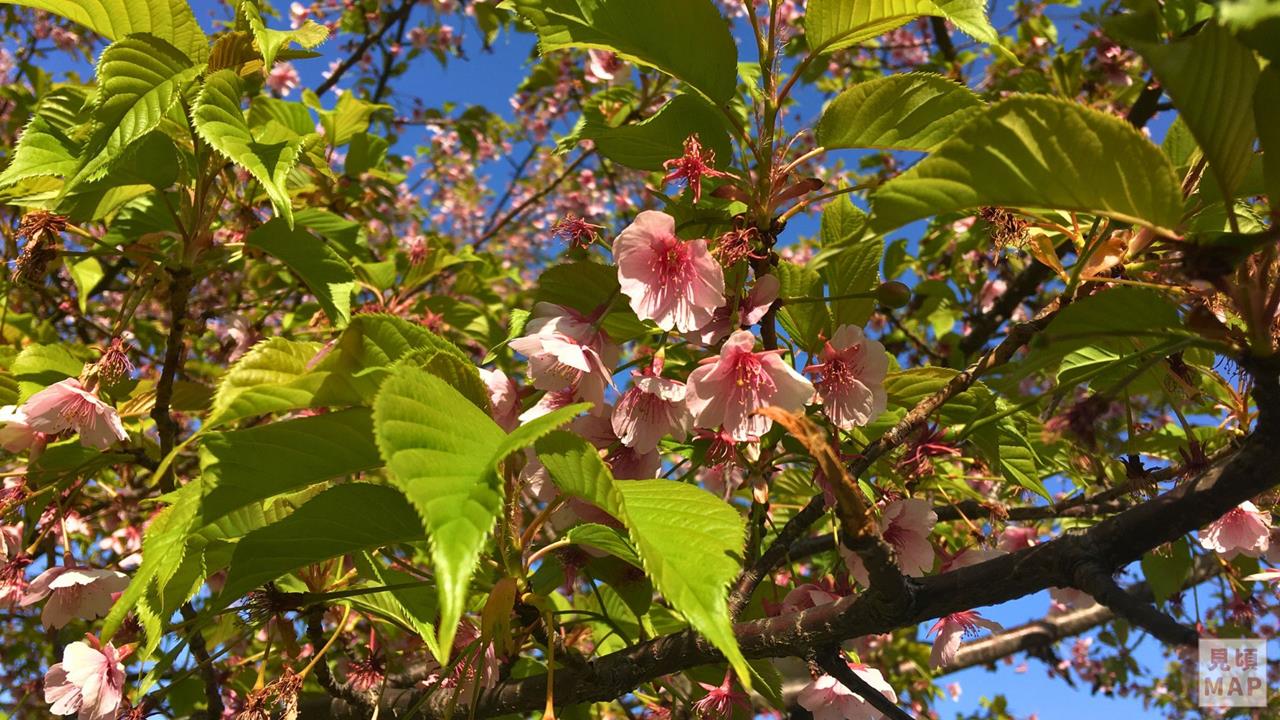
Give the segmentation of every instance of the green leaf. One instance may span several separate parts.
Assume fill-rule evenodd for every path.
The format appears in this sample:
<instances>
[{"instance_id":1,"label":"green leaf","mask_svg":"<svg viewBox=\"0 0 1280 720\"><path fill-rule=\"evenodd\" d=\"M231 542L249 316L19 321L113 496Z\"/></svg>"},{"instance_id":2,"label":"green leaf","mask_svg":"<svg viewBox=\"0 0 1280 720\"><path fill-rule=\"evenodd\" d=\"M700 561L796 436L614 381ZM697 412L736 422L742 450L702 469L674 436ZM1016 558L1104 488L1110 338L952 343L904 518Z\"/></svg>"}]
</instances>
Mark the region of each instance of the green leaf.
<instances>
[{"instance_id":1,"label":"green leaf","mask_svg":"<svg viewBox=\"0 0 1280 720\"><path fill-rule=\"evenodd\" d=\"M1252 161L1255 132L1252 108L1259 75L1258 63L1251 51L1236 41L1227 29L1211 22L1190 38L1165 45L1139 43L1134 45L1149 62L1156 76L1205 154L1227 202L1231 202ZM1276 118L1268 118L1267 124L1275 124Z\"/></svg>"},{"instance_id":2,"label":"green leaf","mask_svg":"<svg viewBox=\"0 0 1280 720\"><path fill-rule=\"evenodd\" d=\"M281 48L293 43L307 49L315 48L329 38L329 29L311 20L305 20L300 27L290 30L282 30L270 29L265 26L260 12L253 2L246 2L242 4L241 8L247 21L254 40L263 58L263 67L269 71L273 67L276 56Z\"/></svg>"},{"instance_id":3,"label":"green leaf","mask_svg":"<svg viewBox=\"0 0 1280 720\"><path fill-rule=\"evenodd\" d=\"M97 100L92 109L93 132L82 152L82 164L67 184L66 189L100 178L116 160L122 157L129 146L157 128L178 102L199 71L182 51L160 38L147 34L133 34L118 40L103 51L97 69L98 89Z\"/></svg>"},{"instance_id":4,"label":"green leaf","mask_svg":"<svg viewBox=\"0 0 1280 720\"><path fill-rule=\"evenodd\" d=\"M103 641L109 640L127 616L153 587L166 585L180 567L185 556L187 535L197 513L198 504L192 494L199 488L195 483L184 487L174 494L175 500L185 499L185 502L176 502L160 512L146 529L142 543L143 561L131 578L129 585L115 603L103 623L102 636ZM148 637L154 642L162 630L161 622L143 619Z\"/></svg>"},{"instance_id":5,"label":"green leaf","mask_svg":"<svg viewBox=\"0 0 1280 720\"><path fill-rule=\"evenodd\" d=\"M296 163L301 151L301 139L293 138L281 141L255 137L246 121L240 104L244 91L242 81L235 71L227 69L218 71L208 76L193 110L193 121L199 136L225 157L246 169L263 187L280 217L284 218L289 227L293 226L292 209L286 186L287 176Z\"/></svg>"},{"instance_id":6,"label":"green leaf","mask_svg":"<svg viewBox=\"0 0 1280 720\"><path fill-rule=\"evenodd\" d=\"M276 218L253 230L246 239L246 245L260 249L283 262L299 276L316 297L335 327L344 327L349 323L351 295L355 288L355 273L347 262L323 240L304 229L292 227L281 218Z\"/></svg>"},{"instance_id":7,"label":"green leaf","mask_svg":"<svg viewBox=\"0 0 1280 720\"><path fill-rule=\"evenodd\" d=\"M611 309L605 317L602 326L610 337L620 342L646 334L650 328L639 320L626 302L616 301L619 291L616 267L587 261L551 265L539 277L535 298L535 302L547 302L572 308L588 315L596 311L602 304L612 301Z\"/></svg>"},{"instance_id":8,"label":"green leaf","mask_svg":"<svg viewBox=\"0 0 1280 720\"><path fill-rule=\"evenodd\" d=\"M7 187L27 179L47 176L64 177L71 175L79 164L81 145L71 139L38 113L24 128L13 151L10 163L0 175L0 187Z\"/></svg>"},{"instance_id":9,"label":"green leaf","mask_svg":"<svg viewBox=\"0 0 1280 720\"><path fill-rule=\"evenodd\" d=\"M77 289L77 303L82 313L86 310L90 292L105 275L100 262L95 257L87 256L66 264Z\"/></svg>"},{"instance_id":10,"label":"green leaf","mask_svg":"<svg viewBox=\"0 0 1280 720\"><path fill-rule=\"evenodd\" d=\"M615 481L594 447L582 439L565 432L555 432L536 442L536 453L561 491L597 505L623 522L650 578L665 598L688 619L689 623L724 653L744 684L749 684L751 673L736 643L727 606L727 586L739 572L746 531L741 514L715 496L694 486L667 480L643 480Z\"/></svg>"},{"instance_id":11,"label":"green leaf","mask_svg":"<svg viewBox=\"0 0 1280 720\"><path fill-rule=\"evenodd\" d=\"M618 530L607 526L594 523L586 523L572 528L564 534L564 539L574 544L583 545L608 553L637 567L643 567L640 559L627 536Z\"/></svg>"},{"instance_id":12,"label":"green leaf","mask_svg":"<svg viewBox=\"0 0 1280 720\"><path fill-rule=\"evenodd\" d=\"M678 94L652 116L639 123L609 127L598 110L583 112L584 123L576 135L580 138L593 140L598 151L607 158L631 168L654 171L661 170L665 161L681 156L685 139L695 132L704 146L714 151L717 166L723 166L732 160L732 148L721 117L701 98L687 94Z\"/></svg>"},{"instance_id":13,"label":"green leaf","mask_svg":"<svg viewBox=\"0 0 1280 720\"><path fill-rule=\"evenodd\" d=\"M328 142L335 147L341 146L351 141L357 134L365 132L368 128L373 114L382 110L390 110L391 106L383 104L375 104L357 98L351 93L343 93L332 110L324 110L314 92L308 90L303 93L303 102L317 112Z\"/></svg>"},{"instance_id":14,"label":"green leaf","mask_svg":"<svg viewBox=\"0 0 1280 720\"><path fill-rule=\"evenodd\" d=\"M310 407L311 402L324 377L308 374L308 365L321 349L320 343L297 341L274 337L256 345L227 371L219 385L207 424L211 427L241 418L294 409Z\"/></svg>"},{"instance_id":15,"label":"green leaf","mask_svg":"<svg viewBox=\"0 0 1280 720\"><path fill-rule=\"evenodd\" d=\"M846 196L835 200L823 210L820 227L822 253L827 259L821 270L831 296L837 296L871 291L877 286L884 242L878 237L864 237L867 224L867 216ZM868 321L874 309L874 301L870 297L831 301L831 312L834 326L848 324L861 327Z\"/></svg>"},{"instance_id":16,"label":"green leaf","mask_svg":"<svg viewBox=\"0 0 1280 720\"><path fill-rule=\"evenodd\" d=\"M201 62L209 55L209 41L200 28L190 7L185 0L12 0L13 4L40 9L69 19L111 40L119 40L134 33L149 33L176 47L195 63Z\"/></svg>"},{"instance_id":17,"label":"green leaf","mask_svg":"<svg viewBox=\"0 0 1280 720\"><path fill-rule=\"evenodd\" d=\"M825 301L817 301L792 304L784 304L777 315L779 323L797 345L811 353L821 346L821 338L831 337L831 317ZM823 280L818 271L783 260L773 271L779 281L781 298L821 297L824 293Z\"/></svg>"},{"instance_id":18,"label":"green leaf","mask_svg":"<svg viewBox=\"0 0 1280 720\"><path fill-rule=\"evenodd\" d=\"M502 508L503 490L493 456L506 435L487 415L441 379L410 365L397 365L383 384L374 402L375 437L394 484L405 494L418 512L429 539L433 566L439 588L441 615L438 643L433 649L441 663L445 661L466 602L469 583L485 543Z\"/></svg>"},{"instance_id":19,"label":"green leaf","mask_svg":"<svg viewBox=\"0 0 1280 720\"><path fill-rule=\"evenodd\" d=\"M1275 118L1280 117L1280 71L1275 64L1271 64L1260 76L1255 92L1253 112L1261 146L1263 151L1262 159L1266 192L1273 208L1280 206L1280 123L1273 122Z\"/></svg>"},{"instance_id":20,"label":"green leaf","mask_svg":"<svg viewBox=\"0 0 1280 720\"><path fill-rule=\"evenodd\" d=\"M201 447L201 470L206 486L201 502L201 517L205 525L252 503L328 480L353 475L381 467L382 461L374 442L371 411L363 407L267 424L236 431L213 433L206 437Z\"/></svg>"},{"instance_id":21,"label":"green leaf","mask_svg":"<svg viewBox=\"0 0 1280 720\"><path fill-rule=\"evenodd\" d=\"M352 483L334 487L318 495L283 520L247 534L237 542L221 597L226 601L230 601L263 584L306 566L332 558L395 544L421 540L422 528L412 508L398 491L389 487L364 483Z\"/></svg>"},{"instance_id":22,"label":"green leaf","mask_svg":"<svg viewBox=\"0 0 1280 720\"><path fill-rule=\"evenodd\" d=\"M930 150L951 136L955 130L979 112L984 104L969 89L942 76L923 73L905 73L875 79L849 87L827 106L816 128L818 145L828 148L869 148L893 150Z\"/></svg>"},{"instance_id":23,"label":"green leaf","mask_svg":"<svg viewBox=\"0 0 1280 720\"><path fill-rule=\"evenodd\" d=\"M1147 553L1142 557L1141 564L1145 580L1152 593L1157 604L1161 604L1182 590L1189 578L1193 562L1185 536L1175 541L1167 548L1160 548Z\"/></svg>"},{"instance_id":24,"label":"green leaf","mask_svg":"<svg viewBox=\"0 0 1280 720\"><path fill-rule=\"evenodd\" d=\"M717 105L725 104L733 97L736 87L737 49L727 23L711 0L514 0L515 9L537 29L542 53L568 48L596 48L612 51L627 60L655 67L698 89Z\"/></svg>"},{"instance_id":25,"label":"green leaf","mask_svg":"<svg viewBox=\"0 0 1280 720\"><path fill-rule=\"evenodd\" d=\"M959 29L977 40L989 44L998 44L999 36L986 17L985 0L811 0L806 7L805 32L808 45L814 52L823 53L856 44L883 34L920 16L938 16L948 19Z\"/></svg>"},{"instance_id":26,"label":"green leaf","mask_svg":"<svg viewBox=\"0 0 1280 720\"><path fill-rule=\"evenodd\" d=\"M1181 216L1180 184L1167 157L1129 124L1118 118L1071 102L1045 96L1016 96L995 104L971 120L918 164L881 187L873 196L872 229L882 233L915 220L945 212L989 205L1023 208L1045 208L1093 213L1143 225L1172 236Z\"/></svg>"},{"instance_id":27,"label":"green leaf","mask_svg":"<svg viewBox=\"0 0 1280 720\"><path fill-rule=\"evenodd\" d=\"M53 345L31 344L24 348L13 360L9 370L18 383L22 400L50 385L68 378L78 377L84 368L84 362L71 354L64 345Z\"/></svg>"}]
</instances>

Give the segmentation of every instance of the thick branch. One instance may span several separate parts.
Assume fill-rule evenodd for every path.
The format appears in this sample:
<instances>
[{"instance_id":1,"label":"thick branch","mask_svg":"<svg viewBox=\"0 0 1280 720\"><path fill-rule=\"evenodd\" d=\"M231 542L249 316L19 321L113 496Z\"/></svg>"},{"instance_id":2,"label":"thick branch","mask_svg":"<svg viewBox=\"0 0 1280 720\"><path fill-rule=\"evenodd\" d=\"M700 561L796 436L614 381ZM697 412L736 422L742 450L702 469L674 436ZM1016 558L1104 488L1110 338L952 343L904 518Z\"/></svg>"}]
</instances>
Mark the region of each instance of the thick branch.
<instances>
[{"instance_id":1,"label":"thick branch","mask_svg":"<svg viewBox=\"0 0 1280 720\"><path fill-rule=\"evenodd\" d=\"M1158 609L1149 601L1134 596L1127 592L1116 583L1110 570L1099 566L1084 565L1077 570L1075 586L1089 593L1097 601L1133 624L1148 631L1153 636L1167 644L1189 646L1197 644L1200 635L1194 629L1184 626Z\"/></svg>"}]
</instances>

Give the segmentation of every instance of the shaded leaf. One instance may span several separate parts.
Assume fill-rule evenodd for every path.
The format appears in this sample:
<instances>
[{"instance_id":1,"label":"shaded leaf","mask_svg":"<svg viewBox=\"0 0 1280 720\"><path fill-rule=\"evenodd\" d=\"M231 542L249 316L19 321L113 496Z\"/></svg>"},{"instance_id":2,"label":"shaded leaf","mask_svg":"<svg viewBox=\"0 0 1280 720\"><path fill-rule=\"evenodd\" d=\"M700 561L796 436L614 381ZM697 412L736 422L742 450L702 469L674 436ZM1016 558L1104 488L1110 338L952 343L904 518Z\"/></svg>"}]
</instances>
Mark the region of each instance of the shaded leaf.
<instances>
[{"instance_id":1,"label":"shaded leaf","mask_svg":"<svg viewBox=\"0 0 1280 720\"><path fill-rule=\"evenodd\" d=\"M939 75L920 73L905 73L875 79L849 87L826 107L816 129L818 145L828 148L871 148L895 150L929 150L945 140L960 126L980 111L983 104L969 89Z\"/></svg>"}]
</instances>

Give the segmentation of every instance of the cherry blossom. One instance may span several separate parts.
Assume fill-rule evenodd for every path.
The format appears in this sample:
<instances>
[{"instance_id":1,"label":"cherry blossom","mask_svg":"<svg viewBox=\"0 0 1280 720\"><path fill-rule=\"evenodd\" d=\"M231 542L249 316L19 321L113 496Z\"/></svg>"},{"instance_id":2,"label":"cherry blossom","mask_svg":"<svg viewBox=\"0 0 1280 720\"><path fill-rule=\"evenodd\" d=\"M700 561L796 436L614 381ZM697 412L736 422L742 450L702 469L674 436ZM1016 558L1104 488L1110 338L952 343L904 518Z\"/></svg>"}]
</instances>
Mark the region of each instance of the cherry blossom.
<instances>
[{"instance_id":1,"label":"cherry blossom","mask_svg":"<svg viewBox=\"0 0 1280 720\"><path fill-rule=\"evenodd\" d=\"M761 276L738 303L738 325L743 328L752 326L760 322L778 297L780 286L779 280L774 274ZM732 301L716 309L710 321L695 332L685 334L691 342L696 342L706 346L711 346L721 341L737 328L731 326L731 308Z\"/></svg>"},{"instance_id":2,"label":"cherry blossom","mask_svg":"<svg viewBox=\"0 0 1280 720\"><path fill-rule=\"evenodd\" d=\"M884 412L887 404L887 395L883 385L888 368L888 355L880 342L866 338L861 328L841 324L819 354L820 361L804 369L815 377L814 383L825 414L838 427L844 430L866 425Z\"/></svg>"},{"instance_id":3,"label":"cherry blossom","mask_svg":"<svg viewBox=\"0 0 1280 720\"><path fill-rule=\"evenodd\" d=\"M109 612L114 601L113 595L123 591L128 584L128 577L122 573L110 570L64 565L45 570L30 584L19 605L28 606L48 598L41 615L43 625L47 628L61 628L76 617L90 620L105 616Z\"/></svg>"},{"instance_id":4,"label":"cherry blossom","mask_svg":"<svg viewBox=\"0 0 1280 720\"><path fill-rule=\"evenodd\" d=\"M709 252L706 239L683 241L675 236L675 219L666 213L644 210L615 240L612 248L622 292L629 298L631 307L641 320L652 320L662 329L668 331L691 332L710 322L717 307L723 304L725 287L722 268Z\"/></svg>"},{"instance_id":5,"label":"cherry blossom","mask_svg":"<svg viewBox=\"0 0 1280 720\"><path fill-rule=\"evenodd\" d=\"M115 409L100 400L96 393L83 387L78 379L68 378L33 394L20 409L27 417L28 425L34 430L52 435L71 430L79 432L81 445L106 450L116 443L127 440L128 436Z\"/></svg>"},{"instance_id":6,"label":"cherry blossom","mask_svg":"<svg viewBox=\"0 0 1280 720\"><path fill-rule=\"evenodd\" d=\"M930 635L936 634L931 653L930 664L933 669L944 667L952 663L964 637L974 637L981 627L996 633L1004 628L998 623L985 619L977 611L969 610L950 614L938 620L929 630Z\"/></svg>"},{"instance_id":7,"label":"cherry blossom","mask_svg":"<svg viewBox=\"0 0 1280 720\"><path fill-rule=\"evenodd\" d=\"M0 408L0 447L11 453L17 453L31 449L35 452L42 447L45 440L44 434L33 429L30 425L24 411L17 406L9 405Z\"/></svg>"},{"instance_id":8,"label":"cherry blossom","mask_svg":"<svg viewBox=\"0 0 1280 720\"><path fill-rule=\"evenodd\" d=\"M630 447L621 443L619 438L615 432L609 416L613 409L605 405L605 415L588 415L575 418L571 426L574 431L590 442L598 449L616 479L647 479L655 477L661 468L661 457L655 449L642 450L638 447Z\"/></svg>"},{"instance_id":9,"label":"cherry blossom","mask_svg":"<svg viewBox=\"0 0 1280 720\"><path fill-rule=\"evenodd\" d=\"M132 650L126 646L118 649L110 643L102 645L93 636L86 636L86 641L73 642L64 648L62 661L50 667L44 678L44 701L50 705L50 712L55 715L77 715L79 720L114 720L122 701L125 676L123 660Z\"/></svg>"},{"instance_id":10,"label":"cherry blossom","mask_svg":"<svg viewBox=\"0 0 1280 720\"><path fill-rule=\"evenodd\" d=\"M519 391L515 383L500 369L493 369L479 368L480 378L485 384L489 399L491 416L500 427L509 432L515 429L520 423L519 416L520 412Z\"/></svg>"},{"instance_id":11,"label":"cherry blossom","mask_svg":"<svg viewBox=\"0 0 1280 720\"><path fill-rule=\"evenodd\" d=\"M1199 542L1205 548L1216 552L1229 560L1241 554L1256 558L1267 552L1270 544L1271 526L1271 517L1269 512L1259 510L1252 502L1246 501L1231 510L1202 530L1199 536Z\"/></svg>"},{"instance_id":12,"label":"cherry blossom","mask_svg":"<svg viewBox=\"0 0 1280 720\"><path fill-rule=\"evenodd\" d=\"M921 499L907 498L894 501L885 506L878 523L882 537L893 548L896 561L902 572L912 576L922 576L932 568L935 558L935 552L928 538L938 519L929 503ZM869 586L869 575L861 558L842 545L839 550L851 575L860 585Z\"/></svg>"},{"instance_id":13,"label":"cherry blossom","mask_svg":"<svg viewBox=\"0 0 1280 720\"><path fill-rule=\"evenodd\" d=\"M573 397L594 403L593 412L602 412L605 386L611 385L612 369L616 363L618 351L607 335L590 320L572 309L548 303L538 303L525 329L527 334L509 343L512 349L527 356L529 360L528 374L535 388L553 392L573 388Z\"/></svg>"},{"instance_id":14,"label":"cherry blossom","mask_svg":"<svg viewBox=\"0 0 1280 720\"><path fill-rule=\"evenodd\" d=\"M709 148L703 148L698 135L694 133L686 138L683 145L683 154L679 157L665 161L663 166L667 173L662 180L664 185L674 181L684 183L692 192L694 204L699 203L701 196L701 178L711 178L728 177L729 174L715 169L715 152Z\"/></svg>"},{"instance_id":15,"label":"cherry blossom","mask_svg":"<svg viewBox=\"0 0 1280 720\"><path fill-rule=\"evenodd\" d=\"M998 542L998 547L1005 552L1013 552L1036 545L1039 534L1038 530L1032 526L1017 526L1009 525L1001 532Z\"/></svg>"},{"instance_id":16,"label":"cherry blossom","mask_svg":"<svg viewBox=\"0 0 1280 720\"><path fill-rule=\"evenodd\" d=\"M288 62L277 62L271 69L266 78L265 85L278 95L287 97L294 88L298 87L300 80L299 74L292 64Z\"/></svg>"},{"instance_id":17,"label":"cherry blossom","mask_svg":"<svg viewBox=\"0 0 1280 720\"><path fill-rule=\"evenodd\" d=\"M732 670L725 675L721 684L717 686L699 682L698 685L707 691L706 695L694 704L694 709L698 716L707 720L729 720L733 717L735 709L740 709L749 713L751 708L747 695L742 691L734 689Z\"/></svg>"},{"instance_id":18,"label":"cherry blossom","mask_svg":"<svg viewBox=\"0 0 1280 720\"><path fill-rule=\"evenodd\" d=\"M813 583L803 583L792 589L784 598L779 608L779 614L785 614L802 611L815 607L832 603L840 599L840 595L832 591L828 583L821 584Z\"/></svg>"},{"instance_id":19,"label":"cherry blossom","mask_svg":"<svg viewBox=\"0 0 1280 720\"><path fill-rule=\"evenodd\" d=\"M1096 604L1096 600L1086 592L1074 588L1050 587L1049 592L1051 601L1050 614L1061 614L1073 610L1085 609Z\"/></svg>"},{"instance_id":20,"label":"cherry blossom","mask_svg":"<svg viewBox=\"0 0 1280 720\"><path fill-rule=\"evenodd\" d=\"M619 398L612 415L612 428L622 443L639 451L646 452L655 449L662 438L671 435L677 440L684 440L693 421L686 404L686 384L660 376L664 362L660 356L655 356L650 364L633 373L632 386Z\"/></svg>"},{"instance_id":21,"label":"cherry blossom","mask_svg":"<svg viewBox=\"0 0 1280 720\"><path fill-rule=\"evenodd\" d=\"M814 720L877 720L883 717L882 713L831 675L823 675L804 686L798 693L796 701L799 705L812 713ZM861 664L849 663L850 669L887 699L896 703L896 694L878 670Z\"/></svg>"},{"instance_id":22,"label":"cherry blossom","mask_svg":"<svg viewBox=\"0 0 1280 720\"><path fill-rule=\"evenodd\" d=\"M688 402L696 426L706 428L723 427L735 441L744 441L764 435L772 426L772 419L754 413L763 407L776 406L789 411L798 411L811 401L815 391L813 385L780 358L780 351L754 352L755 338L750 332L741 330L732 334L723 346L719 355L708 359L690 375L687 385Z\"/></svg>"},{"instance_id":23,"label":"cherry blossom","mask_svg":"<svg viewBox=\"0 0 1280 720\"><path fill-rule=\"evenodd\" d=\"M588 55L589 61L587 66L586 77L589 82L606 82L614 79L616 75L624 66L622 62L616 53L594 49L588 49Z\"/></svg>"}]
</instances>

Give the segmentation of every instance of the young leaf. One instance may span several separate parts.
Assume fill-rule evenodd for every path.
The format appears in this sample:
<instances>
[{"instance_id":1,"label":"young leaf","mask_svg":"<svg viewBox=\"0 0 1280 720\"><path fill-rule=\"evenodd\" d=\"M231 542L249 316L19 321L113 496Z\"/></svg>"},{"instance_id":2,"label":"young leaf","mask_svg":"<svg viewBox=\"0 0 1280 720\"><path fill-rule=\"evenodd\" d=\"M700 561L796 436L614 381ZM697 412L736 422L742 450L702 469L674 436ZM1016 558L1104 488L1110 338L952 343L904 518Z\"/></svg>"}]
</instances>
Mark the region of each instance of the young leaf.
<instances>
[{"instance_id":1,"label":"young leaf","mask_svg":"<svg viewBox=\"0 0 1280 720\"><path fill-rule=\"evenodd\" d=\"M92 109L93 132L82 151L80 166L67 184L65 192L77 185L101 177L116 160L122 157L129 146L157 128L194 80L199 70L182 51L153 35L138 33L118 40L103 51L98 64L98 99Z\"/></svg>"},{"instance_id":2,"label":"young leaf","mask_svg":"<svg viewBox=\"0 0 1280 720\"><path fill-rule=\"evenodd\" d=\"M1153 144L1122 119L1064 100L1042 96L1015 96L992 106L971 120L921 162L884 185L873 196L872 229L881 233L938 213L990 205L1029 208L1048 208L1101 214L1173 234L1181 215L1180 184L1167 157Z\"/></svg>"},{"instance_id":3,"label":"young leaf","mask_svg":"<svg viewBox=\"0 0 1280 720\"><path fill-rule=\"evenodd\" d=\"M246 1L241 6L254 40L263 58L263 67L269 71L273 66L276 56L281 49L291 43L295 43L306 49L312 49L323 43L329 37L329 29L307 18L298 28L290 30L277 30L267 28L258 9L253 2Z\"/></svg>"},{"instance_id":4,"label":"young leaf","mask_svg":"<svg viewBox=\"0 0 1280 720\"><path fill-rule=\"evenodd\" d=\"M241 107L243 84L236 72L228 69L218 71L208 76L193 110L193 121L199 136L225 157L243 167L261 183L279 216L284 218L289 227L293 227L292 208L286 185L287 176L297 161L301 150L301 139L293 138L278 141L264 137L261 143L250 130Z\"/></svg>"},{"instance_id":5,"label":"young leaf","mask_svg":"<svg viewBox=\"0 0 1280 720\"><path fill-rule=\"evenodd\" d=\"M308 365L321 348L321 344L273 337L255 346L229 369L220 382L207 423L211 427L241 418L294 409L309 407L323 377L310 375Z\"/></svg>"},{"instance_id":6,"label":"young leaf","mask_svg":"<svg viewBox=\"0 0 1280 720\"><path fill-rule=\"evenodd\" d=\"M422 539L422 528L413 510L400 493L389 487L364 483L352 483L333 487L318 495L283 520L246 534L236 545L221 598L230 601L263 584L308 565L352 553Z\"/></svg>"},{"instance_id":7,"label":"young leaf","mask_svg":"<svg viewBox=\"0 0 1280 720\"><path fill-rule=\"evenodd\" d=\"M12 153L12 160L0 175L0 187L7 187L27 179L41 177L66 177L74 173L79 163L82 145L74 141L38 113L25 127Z\"/></svg>"},{"instance_id":8,"label":"young leaf","mask_svg":"<svg viewBox=\"0 0 1280 720\"><path fill-rule=\"evenodd\" d=\"M464 610L469 584L483 547L501 510L503 493L493 456L505 437L501 429L483 412L441 379L411 365L397 365L383 383L374 403L375 439L394 483L417 509L427 533L440 596L441 620L437 647L433 649L441 663L446 661L458 622Z\"/></svg>"},{"instance_id":9,"label":"young leaf","mask_svg":"<svg viewBox=\"0 0 1280 720\"><path fill-rule=\"evenodd\" d=\"M650 578L665 598L688 619L689 623L726 655L743 684L749 684L751 675L734 637L727 604L727 587L739 571L745 538L745 524L738 512L715 496L691 485L665 480L641 480L615 481L594 447L582 439L565 432L555 432L536 442L536 452L559 489L564 493L591 502L623 522Z\"/></svg>"},{"instance_id":10,"label":"young leaf","mask_svg":"<svg viewBox=\"0 0 1280 720\"><path fill-rule=\"evenodd\" d=\"M1192 37L1166 45L1139 43L1134 44L1152 66L1153 71L1206 155L1227 203L1231 202L1253 159L1253 141L1256 136L1252 108L1260 71L1253 53L1234 39L1230 32L1216 23L1210 23ZM1266 121L1274 125L1277 119L1271 118Z\"/></svg>"},{"instance_id":11,"label":"young leaf","mask_svg":"<svg viewBox=\"0 0 1280 720\"><path fill-rule=\"evenodd\" d=\"M350 318L351 295L355 287L355 273L343 258L324 241L304 229L291 227L281 218L276 218L253 230L246 239L246 245L260 249L283 262L307 284L336 328L346 326Z\"/></svg>"},{"instance_id":12,"label":"young leaf","mask_svg":"<svg viewBox=\"0 0 1280 720\"><path fill-rule=\"evenodd\" d=\"M371 412L363 407L262 425L246 429L208 434L201 447L201 474L206 485L201 502L201 520L207 525L246 505L330 479L347 476L381 467L382 461L374 442Z\"/></svg>"},{"instance_id":13,"label":"young leaf","mask_svg":"<svg viewBox=\"0 0 1280 720\"><path fill-rule=\"evenodd\" d=\"M177 48L195 63L202 62L209 55L209 43L186 0L13 0L13 4L34 8L67 18L111 40L119 40L134 33L148 33L165 41Z\"/></svg>"},{"instance_id":14,"label":"young leaf","mask_svg":"<svg viewBox=\"0 0 1280 720\"><path fill-rule=\"evenodd\" d=\"M727 23L710 0L514 0L515 9L537 29L543 54L566 48L596 48L615 52L625 59L655 67L699 90L718 106L726 103L733 97L736 86L737 49Z\"/></svg>"},{"instance_id":15,"label":"young leaf","mask_svg":"<svg viewBox=\"0 0 1280 720\"><path fill-rule=\"evenodd\" d=\"M959 127L980 111L983 104L969 89L942 76L924 73L908 73L879 78L855 85L842 92L824 111L816 129L818 145L828 148L871 148L893 150L929 150L945 140Z\"/></svg>"},{"instance_id":16,"label":"young leaf","mask_svg":"<svg viewBox=\"0 0 1280 720\"><path fill-rule=\"evenodd\" d=\"M824 256L830 254L821 270L830 294L834 296L868 292L877 286L883 251L883 242L878 236L866 237L867 217L847 196L835 200L823 210L820 225L821 248ZM847 324L861 327L868 321L875 306L872 298L851 298L831 301L832 327Z\"/></svg>"},{"instance_id":17,"label":"young leaf","mask_svg":"<svg viewBox=\"0 0 1280 720\"><path fill-rule=\"evenodd\" d=\"M998 35L987 18L984 0L810 0L806 8L805 32L809 47L815 52L826 53L876 37L902 25L919 16L938 16L948 19L959 29L977 40L989 44L998 44Z\"/></svg>"}]
</instances>

